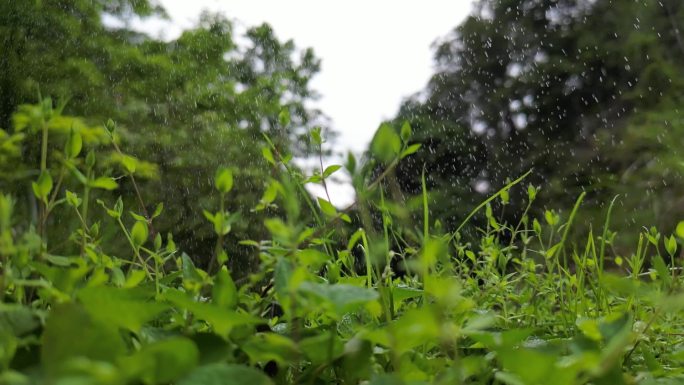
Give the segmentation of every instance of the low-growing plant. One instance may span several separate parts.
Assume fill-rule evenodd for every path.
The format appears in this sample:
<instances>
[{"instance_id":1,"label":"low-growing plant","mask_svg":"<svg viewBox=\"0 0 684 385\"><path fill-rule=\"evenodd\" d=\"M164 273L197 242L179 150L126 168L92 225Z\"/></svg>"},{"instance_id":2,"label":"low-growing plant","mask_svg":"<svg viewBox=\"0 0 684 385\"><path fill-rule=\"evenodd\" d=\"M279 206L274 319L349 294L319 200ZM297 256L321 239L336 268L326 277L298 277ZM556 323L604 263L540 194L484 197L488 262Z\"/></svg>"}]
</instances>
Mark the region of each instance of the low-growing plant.
<instances>
[{"instance_id":1,"label":"low-growing plant","mask_svg":"<svg viewBox=\"0 0 684 385\"><path fill-rule=\"evenodd\" d=\"M51 130L45 120L57 113L48 99L37 107L30 134L41 136L40 162L31 187L38 209L35 219L14 217L15 197L0 193L0 384L428 384L662 384L683 382L684 340L681 245L684 238L684 223L669 235L645 228L632 255L616 255L611 248L616 236L609 228L612 203L598 231L590 230L582 244L570 237L575 222L593 220L576 216L585 194L570 213L547 211L541 219L527 215L541 188L527 185L527 201L517 223L506 223L495 212L509 204L512 189L523 189L526 174L509 183L472 210L454 230L430 219L431 196L423 174L421 197L403 202L393 192L393 174L399 160L419 151L407 123L397 132L390 124L381 126L371 144L371 157L362 165L350 154L345 165L357 194L354 204L339 210L325 198L312 199L306 184L322 184L343 166L333 164L306 175L292 163L292 157L268 140L261 153L274 171L255 210L278 213L265 221L269 239L244 239L240 243L258 250L259 270L238 279L229 270L224 237L241 217L225 210L224 202L230 199L234 177L229 165L218 170L214 182L220 206L203 212L218 238L205 270L173 244L173 236L156 233L153 220L163 214L163 204L148 206L139 193L130 199L94 199L94 190L117 190L119 178L129 178L136 192L135 173L139 161L120 150L113 121L95 129L73 125L62 132ZM121 175L101 174L97 152L105 148L120 165ZM70 226L67 244L53 249L48 226ZM475 241L461 236L475 215L485 219ZM127 243L127 251L111 254L113 238ZM23 139L3 132L0 138L10 145ZM321 147L321 131L313 130L311 141ZM412 223L410 212L421 212L423 223ZM106 220L94 220L94 210L100 210ZM13 154L0 152L0 159L9 159ZM54 218L56 207L67 208ZM126 207L126 202L137 202L137 207ZM51 145L63 141L63 149Z\"/></svg>"}]
</instances>

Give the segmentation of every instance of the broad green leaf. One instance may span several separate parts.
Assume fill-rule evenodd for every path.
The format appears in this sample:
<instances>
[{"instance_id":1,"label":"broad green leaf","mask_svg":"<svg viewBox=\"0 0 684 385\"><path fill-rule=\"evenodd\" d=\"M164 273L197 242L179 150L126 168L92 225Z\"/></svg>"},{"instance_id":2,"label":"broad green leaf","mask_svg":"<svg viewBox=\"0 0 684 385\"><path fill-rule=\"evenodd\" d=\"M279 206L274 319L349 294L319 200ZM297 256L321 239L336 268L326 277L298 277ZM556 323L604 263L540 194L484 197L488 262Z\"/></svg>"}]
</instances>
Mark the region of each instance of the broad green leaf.
<instances>
[{"instance_id":1,"label":"broad green leaf","mask_svg":"<svg viewBox=\"0 0 684 385\"><path fill-rule=\"evenodd\" d=\"M238 293L237 288L226 266L222 266L221 268L214 278L214 284L212 294L212 299L213 303L220 307L234 310L238 304Z\"/></svg>"},{"instance_id":2,"label":"broad green leaf","mask_svg":"<svg viewBox=\"0 0 684 385\"><path fill-rule=\"evenodd\" d=\"M163 202L159 202L161 203L158 203L153 214L152 213L152 218L155 218L159 216L163 211L164 207L164 203Z\"/></svg>"},{"instance_id":3,"label":"broad green leaf","mask_svg":"<svg viewBox=\"0 0 684 385\"><path fill-rule=\"evenodd\" d=\"M664 243L665 241L665 247L667 252L670 256L674 256L675 253L677 249L677 243L675 238L673 234L672 236L665 238Z\"/></svg>"},{"instance_id":4,"label":"broad green leaf","mask_svg":"<svg viewBox=\"0 0 684 385\"><path fill-rule=\"evenodd\" d=\"M259 370L251 367L241 365L233 364L216 363L199 367L193 371L187 376L176 382L176 385L272 385L273 383L269 377Z\"/></svg>"},{"instance_id":5,"label":"broad green leaf","mask_svg":"<svg viewBox=\"0 0 684 385\"><path fill-rule=\"evenodd\" d=\"M378 298L378 293L370 289L344 284L336 284L332 285L309 282L304 282L299 287L300 292L304 293L321 300L334 312L336 316L340 317L347 313L351 312Z\"/></svg>"},{"instance_id":6,"label":"broad green leaf","mask_svg":"<svg viewBox=\"0 0 684 385\"><path fill-rule=\"evenodd\" d=\"M4 329L16 336L22 336L30 332L40 326L40 322L36 311L30 308L21 305L0 303L0 329Z\"/></svg>"},{"instance_id":7,"label":"broad green leaf","mask_svg":"<svg viewBox=\"0 0 684 385\"><path fill-rule=\"evenodd\" d=\"M559 358L550 352L539 349L506 347L497 351L497 358L500 359L505 370L516 375L524 384L573 385L576 375L576 370L572 367L563 366L558 363Z\"/></svg>"},{"instance_id":8,"label":"broad green leaf","mask_svg":"<svg viewBox=\"0 0 684 385\"><path fill-rule=\"evenodd\" d=\"M119 186L118 185L114 179L110 177L100 177L96 179L89 182L89 186L92 188L97 188L111 191L115 189Z\"/></svg>"},{"instance_id":9,"label":"broad green leaf","mask_svg":"<svg viewBox=\"0 0 684 385\"><path fill-rule=\"evenodd\" d=\"M144 216L134 213L136 212L130 211L130 215L136 220L138 221L142 221L146 222L147 220Z\"/></svg>"},{"instance_id":10,"label":"broad green leaf","mask_svg":"<svg viewBox=\"0 0 684 385\"><path fill-rule=\"evenodd\" d=\"M231 170L227 168L219 168L216 174L215 179L215 185L218 191L224 194L229 192L233 187L233 175Z\"/></svg>"},{"instance_id":11,"label":"broad green leaf","mask_svg":"<svg viewBox=\"0 0 684 385\"><path fill-rule=\"evenodd\" d=\"M131 230L131 238L134 245L138 247L144 244L147 240L149 233L148 225L145 221L136 221Z\"/></svg>"},{"instance_id":12,"label":"broad green leaf","mask_svg":"<svg viewBox=\"0 0 684 385\"><path fill-rule=\"evenodd\" d=\"M173 337L144 346L132 355L119 360L120 366L128 373L129 377L140 378L146 384L166 384L174 381L191 372L197 365L199 361L199 351L194 342L186 338L180 337Z\"/></svg>"},{"instance_id":13,"label":"broad green leaf","mask_svg":"<svg viewBox=\"0 0 684 385\"><path fill-rule=\"evenodd\" d=\"M78 292L77 296L92 318L110 325L114 327L120 327L134 332L138 332L142 326L156 318L160 313L169 307L162 303L153 301L153 293L147 293L140 289L129 289L100 286L98 287L89 287Z\"/></svg>"},{"instance_id":14,"label":"broad green leaf","mask_svg":"<svg viewBox=\"0 0 684 385\"><path fill-rule=\"evenodd\" d=\"M92 168L95 166L96 160L95 154L91 149L86 156L86 165L88 168Z\"/></svg>"},{"instance_id":15,"label":"broad green leaf","mask_svg":"<svg viewBox=\"0 0 684 385\"><path fill-rule=\"evenodd\" d=\"M186 287L195 287L196 285L200 285L203 281L202 275L201 275L191 259L187 254L183 252L181 256L183 282Z\"/></svg>"},{"instance_id":16,"label":"broad green leaf","mask_svg":"<svg viewBox=\"0 0 684 385\"><path fill-rule=\"evenodd\" d=\"M684 221L681 221L677 224L676 229L676 234L679 238L684 239Z\"/></svg>"},{"instance_id":17,"label":"broad green leaf","mask_svg":"<svg viewBox=\"0 0 684 385\"><path fill-rule=\"evenodd\" d=\"M128 155L123 155L120 161L124 168L128 173L133 174L136 172L138 160L133 157Z\"/></svg>"},{"instance_id":18,"label":"broad green leaf","mask_svg":"<svg viewBox=\"0 0 684 385\"><path fill-rule=\"evenodd\" d=\"M276 362L280 365L286 365L289 363L294 363L299 354L299 350L296 344L290 338L274 333L258 333L253 336L242 346L242 350L249 356L250 360L253 364L260 363L265 363L272 360Z\"/></svg>"},{"instance_id":19,"label":"broad green leaf","mask_svg":"<svg viewBox=\"0 0 684 385\"><path fill-rule=\"evenodd\" d=\"M374 156L376 156L381 162L389 162L398 155L401 148L401 140L392 126L387 123L383 123L376 132L371 144L371 150Z\"/></svg>"},{"instance_id":20,"label":"broad green leaf","mask_svg":"<svg viewBox=\"0 0 684 385\"><path fill-rule=\"evenodd\" d=\"M310 361L315 364L322 364L328 362L330 362L340 356L344 350L344 345L335 332L332 342L330 331L325 331L311 337L305 338L298 342L299 347Z\"/></svg>"},{"instance_id":21,"label":"broad green leaf","mask_svg":"<svg viewBox=\"0 0 684 385\"><path fill-rule=\"evenodd\" d=\"M301 265L312 268L312 269L316 270L320 268L326 262L332 258L324 253L315 249L308 248L301 250L297 251L296 255Z\"/></svg>"},{"instance_id":22,"label":"broad green leaf","mask_svg":"<svg viewBox=\"0 0 684 385\"><path fill-rule=\"evenodd\" d=\"M271 150L267 147L263 147L262 150L262 154L265 159L270 163L274 165L276 164L275 159Z\"/></svg>"},{"instance_id":23,"label":"broad green leaf","mask_svg":"<svg viewBox=\"0 0 684 385\"><path fill-rule=\"evenodd\" d=\"M288 109L284 108L279 112L278 119L281 126L282 127L284 127L290 124L290 113Z\"/></svg>"},{"instance_id":24,"label":"broad green leaf","mask_svg":"<svg viewBox=\"0 0 684 385\"><path fill-rule=\"evenodd\" d=\"M146 272L141 269L133 269L129 271L128 276L123 284L123 288L133 288L137 286L142 283L146 276Z\"/></svg>"},{"instance_id":25,"label":"broad green leaf","mask_svg":"<svg viewBox=\"0 0 684 385\"><path fill-rule=\"evenodd\" d=\"M663 283L665 287L669 286L671 282L671 276L670 271L665 263L663 259L660 255L655 255L652 260L653 266L658 274L658 279Z\"/></svg>"},{"instance_id":26,"label":"broad green leaf","mask_svg":"<svg viewBox=\"0 0 684 385\"><path fill-rule=\"evenodd\" d=\"M341 165L331 165L326 168L322 174L323 178L327 178L342 167Z\"/></svg>"},{"instance_id":27,"label":"broad green leaf","mask_svg":"<svg viewBox=\"0 0 684 385\"><path fill-rule=\"evenodd\" d=\"M442 335L441 327L435 316L432 308L425 308L421 309L412 309L407 311L397 320L392 323L389 331L396 339L394 346L398 353L402 353L430 341L434 341Z\"/></svg>"},{"instance_id":28,"label":"broad green leaf","mask_svg":"<svg viewBox=\"0 0 684 385\"><path fill-rule=\"evenodd\" d=\"M196 302L185 293L175 289L170 289L163 296L174 305L187 310L194 314L195 319L203 320L213 327L214 331L219 335L226 337L234 327L244 325L252 325L260 322L260 320L248 314L234 311L220 307L214 304L203 302Z\"/></svg>"},{"instance_id":29,"label":"broad green leaf","mask_svg":"<svg viewBox=\"0 0 684 385\"><path fill-rule=\"evenodd\" d=\"M65 149L65 153L67 158L71 159L76 158L80 154L82 147L82 138L81 134L77 132L72 128L66 142Z\"/></svg>"},{"instance_id":30,"label":"broad green leaf","mask_svg":"<svg viewBox=\"0 0 684 385\"><path fill-rule=\"evenodd\" d=\"M114 362L116 358L124 353L126 348L119 332L113 323L107 321L96 320L80 305L73 303L63 303L53 307L47 320L41 339L43 345L41 351L41 361L48 374L58 372L63 365L70 360L81 357L99 361Z\"/></svg>"},{"instance_id":31,"label":"broad green leaf","mask_svg":"<svg viewBox=\"0 0 684 385\"><path fill-rule=\"evenodd\" d=\"M43 170L39 176L38 180L32 184L33 191L36 197L46 203L47 203L47 199L53 187L53 182L52 178L50 174L47 170Z\"/></svg>"},{"instance_id":32,"label":"broad green leaf","mask_svg":"<svg viewBox=\"0 0 684 385\"><path fill-rule=\"evenodd\" d=\"M321 127L314 127L310 132L312 140L314 143L319 145L322 144Z\"/></svg>"},{"instance_id":33,"label":"broad green leaf","mask_svg":"<svg viewBox=\"0 0 684 385\"><path fill-rule=\"evenodd\" d=\"M322 198L318 197L317 199L322 212L326 215L329 216L335 216L337 215L337 211L335 207L328 201Z\"/></svg>"},{"instance_id":34,"label":"broad green leaf","mask_svg":"<svg viewBox=\"0 0 684 385\"><path fill-rule=\"evenodd\" d=\"M416 143L416 144L409 145L406 149L403 150L400 157L403 159L404 158L415 153L421 148L421 144L420 143Z\"/></svg>"},{"instance_id":35,"label":"broad green leaf","mask_svg":"<svg viewBox=\"0 0 684 385\"><path fill-rule=\"evenodd\" d=\"M402 125L400 133L402 141L403 140L406 144L412 135L412 129L408 121L405 121Z\"/></svg>"},{"instance_id":36,"label":"broad green leaf","mask_svg":"<svg viewBox=\"0 0 684 385\"><path fill-rule=\"evenodd\" d=\"M595 341L601 341L603 338L599 328L599 321L592 319L579 319L575 322L580 331L588 338Z\"/></svg>"}]
</instances>

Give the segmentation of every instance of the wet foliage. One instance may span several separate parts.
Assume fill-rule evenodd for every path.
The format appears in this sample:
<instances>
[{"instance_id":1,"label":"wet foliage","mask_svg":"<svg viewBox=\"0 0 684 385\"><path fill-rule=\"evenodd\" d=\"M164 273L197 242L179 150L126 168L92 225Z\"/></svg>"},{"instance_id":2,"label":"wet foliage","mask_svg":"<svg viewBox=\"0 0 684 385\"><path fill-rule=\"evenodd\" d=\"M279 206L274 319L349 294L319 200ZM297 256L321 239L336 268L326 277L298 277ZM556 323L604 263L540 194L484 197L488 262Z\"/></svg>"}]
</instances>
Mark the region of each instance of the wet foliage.
<instances>
[{"instance_id":1,"label":"wet foliage","mask_svg":"<svg viewBox=\"0 0 684 385\"><path fill-rule=\"evenodd\" d=\"M11 136L10 144L34 136L41 137L39 172L30 187L37 204L36 219L14 214L16 199L7 193L0 194L0 290L0 383L9 384L268 384L314 383L424 384L586 384L675 383L683 379L681 243L684 239L684 221L671 236L652 229L638 233L639 243L628 256L608 253L616 238L610 227L613 204L595 232L576 234L575 224L589 219L577 216L586 194L581 194L570 212L547 211L539 219L528 214L543 190L525 182L527 172L476 206L452 231L430 216L429 197L424 173L420 198L415 205L393 201L386 182L394 177L398 163L420 153L420 147L411 143L412 129L407 123L397 132L389 125L381 126L371 144L372 159L359 163L351 154L344 168L352 175L358 198L349 208L339 210L322 197L314 201L304 187L310 183L321 183L343 167L333 164L308 176L293 166L290 154L265 136L261 154L273 173L252 212L277 208L281 214L266 217L267 237L239 241L259 253L257 272L238 277L231 272L225 247L234 222L244 220L226 209L239 179L228 167L218 168L211 182L219 205L203 211L207 226L217 235L211 261L202 269L174 243L173 235L156 232L155 225L165 214L163 204L143 201L142 192L132 199L97 199L98 190L118 192L123 179L135 183L136 161L121 150L114 121L95 128L77 124L78 118L62 116L48 98L39 105L24 105L14 121L33 110L35 119ZM513 191L527 197L517 222L504 222L492 206L510 204ZM97 147L112 148L123 170L107 174L98 167ZM468 227L480 234L476 243L466 241L461 235ZM66 227L67 238L51 238L50 227ZM475 228L470 221L478 213L486 218L486 226ZM311 131L312 143L323 144L320 130ZM127 250L112 253L118 240L127 244ZM412 211L423 213L419 224L412 220ZM582 243L570 241L570 234L584 238ZM385 171L371 178L380 163Z\"/></svg>"},{"instance_id":2,"label":"wet foliage","mask_svg":"<svg viewBox=\"0 0 684 385\"><path fill-rule=\"evenodd\" d=\"M167 42L105 21L164 16L164 10L147 0L54 1L0 1L0 327L0 384L148 384L484 384L537 385L684 384L684 215L681 211L684 66L683 7L678 1L540 0L480 0L471 16L436 45L437 71L424 93L406 101L394 120L380 124L365 155L334 162L325 155L336 146L321 113L309 107L316 95L308 85L320 66L313 52L279 40L267 24L236 34L231 23L220 15L204 14L196 27ZM344 172L356 192L353 203L343 208L331 204L328 186ZM299 160L315 157L317 167L305 169ZM310 195L312 185L323 190L325 198Z\"/></svg>"}]
</instances>

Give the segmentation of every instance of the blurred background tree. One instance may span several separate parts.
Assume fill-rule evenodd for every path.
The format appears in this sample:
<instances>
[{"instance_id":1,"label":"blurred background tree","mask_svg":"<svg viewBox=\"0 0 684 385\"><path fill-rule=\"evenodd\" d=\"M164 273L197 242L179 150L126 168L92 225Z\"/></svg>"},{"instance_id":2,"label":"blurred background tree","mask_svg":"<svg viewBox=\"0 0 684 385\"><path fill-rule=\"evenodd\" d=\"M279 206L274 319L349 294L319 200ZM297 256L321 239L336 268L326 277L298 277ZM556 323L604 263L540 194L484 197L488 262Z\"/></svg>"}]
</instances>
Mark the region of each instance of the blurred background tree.
<instances>
[{"instance_id":1,"label":"blurred background tree","mask_svg":"<svg viewBox=\"0 0 684 385\"><path fill-rule=\"evenodd\" d=\"M586 191L585 211L597 220L614 195L620 194L614 220L620 230L654 224L670 229L684 214L683 146L684 142L684 43L684 4L675 0L652 1L568 0L482 0L477 2L473 14L436 45L436 72L423 92L405 101L394 121L397 128L406 120L413 126L416 141L423 143L423 150L402 162L396 174L402 189L408 195L420 193L420 175L425 165L428 186L434 191L431 198L434 217L453 226L478 202L527 170L535 169L528 182L543 187L537 209L548 207L568 210L582 191ZM523 188L512 196L506 214L516 217L525 205Z\"/></svg>"},{"instance_id":2,"label":"blurred background tree","mask_svg":"<svg viewBox=\"0 0 684 385\"><path fill-rule=\"evenodd\" d=\"M109 119L114 119L123 150L140 160L136 173L147 209L152 210L158 201L165 204L165 214L155 224L156 232L172 231L180 248L202 261L207 261L214 248L213 229L198 207L214 210L218 207L213 181L214 172L221 164L232 168L235 175L235 188L228 198L227 210L247 214L235 224L226 241L227 251L233 260L247 261L248 250L238 247L237 240L258 239L263 232L261 216L248 213L258 202L271 170L261 155L261 147L265 144L262 134L268 134L283 153L306 156L310 148L307 135L310 128L321 121L321 113L304 105L316 96L308 84L319 69L319 62L310 49L298 50L291 41L280 42L267 24L247 30L243 45L235 42L232 24L220 15L204 14L196 28L186 31L177 39L168 42L155 39L126 27L113 27L102 22L104 17L114 20L165 16L162 8L147 0L94 1L64 0L60 1L4 1L0 3L0 39L3 49L0 62L0 127L6 129L5 138L0 135L0 144L11 139L14 115L23 103L37 103L39 93L65 105L64 114L81 117L91 125L101 125ZM29 214L32 203L30 181L38 172L38 136L27 136L20 144L10 172L0 179L0 189L19 197L19 208ZM112 169L121 176L125 173L114 155L98 162L100 167ZM122 177L117 195L134 196L131 181ZM139 210L133 200L126 207ZM287 120L282 118L281 111L289 112ZM15 135L12 144L17 147Z\"/></svg>"}]
</instances>

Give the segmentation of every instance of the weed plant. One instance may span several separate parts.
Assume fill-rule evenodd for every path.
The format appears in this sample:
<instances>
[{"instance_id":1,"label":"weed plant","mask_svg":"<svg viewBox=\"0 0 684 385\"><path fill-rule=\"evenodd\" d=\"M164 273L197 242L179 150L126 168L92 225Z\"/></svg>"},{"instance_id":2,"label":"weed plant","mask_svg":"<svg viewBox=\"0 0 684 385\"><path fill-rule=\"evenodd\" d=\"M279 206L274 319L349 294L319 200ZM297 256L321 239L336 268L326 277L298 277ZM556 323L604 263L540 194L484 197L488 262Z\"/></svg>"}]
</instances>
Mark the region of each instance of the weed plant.
<instances>
[{"instance_id":1,"label":"weed plant","mask_svg":"<svg viewBox=\"0 0 684 385\"><path fill-rule=\"evenodd\" d=\"M218 237L206 270L176 247L171 236L154 231L154 219L163 214L163 205L142 201L138 192L132 199L100 200L93 197L98 190L116 190L123 177L134 186L139 161L120 150L113 121L97 128L75 125L48 101L32 107L22 130L0 136L6 151L24 135L40 137L40 159L32 190L38 209L34 218L14 217L15 197L0 193L0 384L176 384L180 385L281 384L487 384L533 385L608 384L684 384L684 334L680 244L684 239L684 223L668 237L652 228L643 230L631 255L617 255L611 246L618 235L609 230L612 205L588 234L573 234L573 223L594 220L575 216L585 196L580 196L572 213L546 212L541 219L528 215L540 188L527 186L527 207L517 223L502 223L494 211L508 204L511 190L524 188L525 174L489 197L452 230L430 220L430 195L423 175L423 193L413 204L393 199L393 171L399 160L419 150L406 123L398 133L387 124L380 127L371 145L372 159L360 166L351 154L344 168L351 174L358 200L340 211L326 199L311 199L306 184L322 184L343 166L331 165L306 176L292 163L291 157L269 141L262 154L274 171L255 210L280 213L264 221L271 238L241 241L254 249L260 260L259 270L238 279L228 270L224 239L239 216L225 211L224 203L231 198L234 177L229 165L217 171L214 183L220 206L203 212ZM66 215L77 221L59 255L54 252L47 228L67 224ZM106 151L122 171L109 175L99 175L97 151ZM110 251L114 230L129 250L114 256ZM475 239L462 236L474 217L483 218ZM315 129L310 138L319 147L324 141ZM93 219L95 209L108 216L106 222ZM416 211L422 214L418 224L409 213Z\"/></svg>"}]
</instances>

